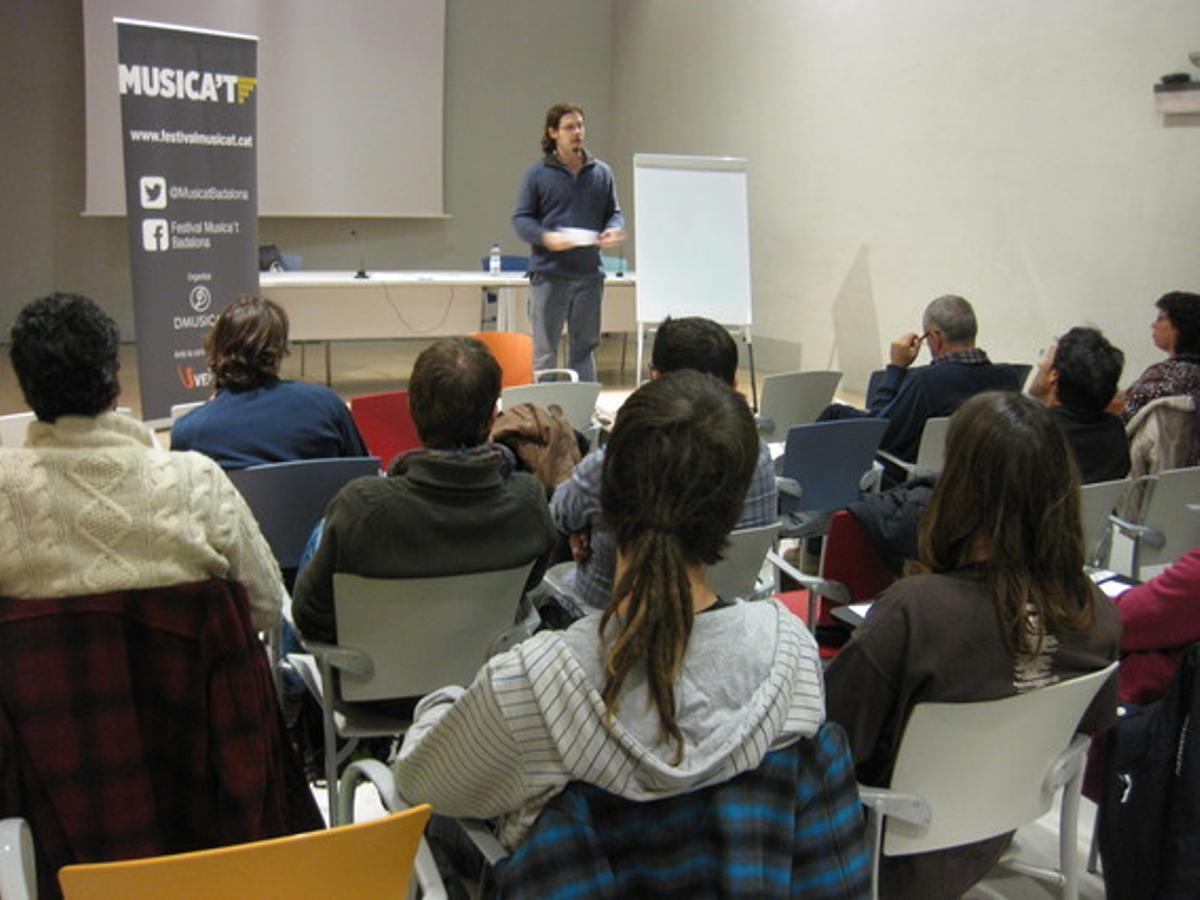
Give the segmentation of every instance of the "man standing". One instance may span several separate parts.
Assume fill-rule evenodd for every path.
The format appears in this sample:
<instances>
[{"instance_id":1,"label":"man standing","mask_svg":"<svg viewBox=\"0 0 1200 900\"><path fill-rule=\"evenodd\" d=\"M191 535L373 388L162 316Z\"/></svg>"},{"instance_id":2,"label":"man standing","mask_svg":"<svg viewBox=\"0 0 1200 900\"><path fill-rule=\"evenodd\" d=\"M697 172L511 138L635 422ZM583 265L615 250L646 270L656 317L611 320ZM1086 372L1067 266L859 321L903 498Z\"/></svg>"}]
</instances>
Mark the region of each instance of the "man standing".
<instances>
[{"instance_id":1,"label":"man standing","mask_svg":"<svg viewBox=\"0 0 1200 900\"><path fill-rule=\"evenodd\" d=\"M624 240L624 220L618 202L611 168L584 150L584 112L578 105L561 102L548 109L542 136L543 157L528 168L521 181L512 220L517 235L531 245L530 321L533 333L535 370L554 368L563 323L569 328L569 367L576 370L583 381L596 380L594 351L599 342L604 275L597 248L617 245Z\"/></svg>"}]
</instances>

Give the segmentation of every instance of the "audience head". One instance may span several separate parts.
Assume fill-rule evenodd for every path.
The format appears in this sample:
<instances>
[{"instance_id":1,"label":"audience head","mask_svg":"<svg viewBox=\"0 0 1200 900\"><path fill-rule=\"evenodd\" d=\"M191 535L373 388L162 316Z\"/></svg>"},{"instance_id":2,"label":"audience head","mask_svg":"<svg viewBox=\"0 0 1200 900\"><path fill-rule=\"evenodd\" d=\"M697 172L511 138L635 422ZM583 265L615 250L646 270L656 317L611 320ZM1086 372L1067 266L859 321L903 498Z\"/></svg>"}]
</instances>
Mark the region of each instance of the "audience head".
<instances>
[{"instance_id":1,"label":"audience head","mask_svg":"<svg viewBox=\"0 0 1200 900\"><path fill-rule=\"evenodd\" d=\"M659 713L664 738L676 745L676 762L682 755L682 736L676 724L673 686L680 672L692 626L694 598L689 577L719 561L729 533L737 523L758 456L758 440L753 418L743 397L711 375L685 370L645 383L621 406L605 454L600 496L603 521L614 534L619 550L614 598L600 623L602 636L614 615L619 623L616 636L604 645L606 680L602 695L609 715L616 713L616 701L626 677L637 667L644 667L649 690Z\"/></svg>"},{"instance_id":2,"label":"audience head","mask_svg":"<svg viewBox=\"0 0 1200 900\"><path fill-rule=\"evenodd\" d=\"M1124 353L1111 344L1097 329L1086 327L1074 327L1061 336L1039 365L1034 387L1044 381L1049 389L1047 401L1095 413L1103 412L1114 397L1123 368Z\"/></svg>"},{"instance_id":3,"label":"audience head","mask_svg":"<svg viewBox=\"0 0 1200 900\"><path fill-rule=\"evenodd\" d=\"M205 348L209 366L213 374L216 389L238 392L259 388L277 379L282 361L288 352L289 321L285 310L274 301L256 296L244 296L237 299L223 310L206 338Z\"/></svg>"},{"instance_id":4,"label":"audience head","mask_svg":"<svg viewBox=\"0 0 1200 900\"><path fill-rule=\"evenodd\" d=\"M425 447L445 450L475 447L487 442L501 389L501 371L498 363L485 345L473 338L458 337L441 340L424 350L417 358L409 382L408 390L411 413L419 435Z\"/></svg>"},{"instance_id":5,"label":"audience head","mask_svg":"<svg viewBox=\"0 0 1200 900\"><path fill-rule=\"evenodd\" d=\"M10 338L10 359L27 402L39 420L54 423L60 416L71 415L93 417L113 408L119 393L119 332L116 323L89 298L72 293L56 293L32 301L21 310L12 328Z\"/></svg>"},{"instance_id":6,"label":"audience head","mask_svg":"<svg viewBox=\"0 0 1200 900\"><path fill-rule=\"evenodd\" d=\"M924 311L922 324L932 356L936 357L952 350L974 346L977 333L977 321L971 304L961 296L953 295L944 295L930 302Z\"/></svg>"},{"instance_id":7,"label":"audience head","mask_svg":"<svg viewBox=\"0 0 1200 900\"><path fill-rule=\"evenodd\" d=\"M652 374L659 376L686 369L713 375L732 387L735 383L738 358L737 346L728 330L711 320L701 317L668 318L659 326L654 339L651 362Z\"/></svg>"},{"instance_id":8,"label":"audience head","mask_svg":"<svg viewBox=\"0 0 1200 900\"><path fill-rule=\"evenodd\" d=\"M584 120L585 116L583 109L578 105L571 103L558 103L550 106L546 113L544 126L541 135L541 144L543 152L548 155L555 153L557 143L555 138L549 133L552 129L557 132L564 116L575 114Z\"/></svg>"},{"instance_id":9,"label":"audience head","mask_svg":"<svg viewBox=\"0 0 1200 900\"><path fill-rule=\"evenodd\" d=\"M1153 335L1156 346L1171 355L1188 354L1200 354L1200 294L1177 291L1164 294L1156 303L1159 313L1153 329Z\"/></svg>"},{"instance_id":10,"label":"audience head","mask_svg":"<svg viewBox=\"0 0 1200 900\"><path fill-rule=\"evenodd\" d=\"M919 550L921 567L933 572L948 572L976 566L985 572L995 594L1003 635L1013 654L1036 653L1046 632L1089 627L1092 616L1090 584L1084 572L1080 511L1080 477L1066 435L1045 406L1018 393L986 392L967 400L952 417L947 435L944 466L919 529Z\"/></svg>"}]
</instances>

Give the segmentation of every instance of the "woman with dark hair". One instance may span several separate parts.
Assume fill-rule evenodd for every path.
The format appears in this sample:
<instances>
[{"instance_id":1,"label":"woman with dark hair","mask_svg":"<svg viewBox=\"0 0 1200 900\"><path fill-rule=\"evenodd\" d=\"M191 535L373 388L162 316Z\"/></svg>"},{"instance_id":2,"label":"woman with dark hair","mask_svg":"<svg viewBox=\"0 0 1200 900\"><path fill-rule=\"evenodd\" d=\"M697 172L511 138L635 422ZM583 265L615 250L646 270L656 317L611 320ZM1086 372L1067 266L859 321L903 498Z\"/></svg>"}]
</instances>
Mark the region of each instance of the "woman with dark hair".
<instances>
[{"instance_id":1,"label":"woman with dark hair","mask_svg":"<svg viewBox=\"0 0 1200 900\"><path fill-rule=\"evenodd\" d=\"M395 766L399 791L410 802L430 802L446 816L502 817L500 838L511 847L522 838L544 805L570 781L583 781L630 800L650 800L678 795L727 780L758 765L765 753L813 735L824 720L820 666L815 644L802 623L775 601L748 603L716 596L706 581L706 568L716 562L739 515L759 451L754 422L744 399L714 377L687 370L641 386L620 409L606 455L601 504L618 543L614 599L606 613L588 615L563 632L544 632L488 662L469 688L445 688L421 700Z\"/></svg>"},{"instance_id":2,"label":"woman with dark hair","mask_svg":"<svg viewBox=\"0 0 1200 900\"><path fill-rule=\"evenodd\" d=\"M171 449L198 451L216 460L223 468L232 469L280 461L369 455L345 403L334 392L324 386L279 379L279 368L287 352L288 322L286 312L270 299L248 296L237 299L221 313L204 344L216 391L212 399L175 422L171 434Z\"/></svg>"},{"instance_id":3,"label":"woman with dark hair","mask_svg":"<svg viewBox=\"0 0 1200 900\"><path fill-rule=\"evenodd\" d=\"M1168 354L1168 359L1150 365L1124 393L1121 414L1126 424L1146 404L1161 397L1200 393L1200 294L1178 291L1165 294L1155 303L1159 313L1152 325L1152 336L1155 346Z\"/></svg>"},{"instance_id":4,"label":"woman with dark hair","mask_svg":"<svg viewBox=\"0 0 1200 900\"><path fill-rule=\"evenodd\" d=\"M886 786L909 711L923 701L958 702L996 700L1102 668L1116 658L1120 627L1114 608L1085 575L1080 519L1079 473L1063 431L1043 404L1014 393L986 392L966 401L954 415L947 437L945 463L919 530L920 574L899 581L886 591L826 672L829 718L848 730L860 783ZM883 859L881 870L882 895L899 897L958 897L994 865L1012 836L1004 836L933 853ZM1108 727L1115 717L1115 685L1110 682L1099 694L1078 728L1090 734Z\"/></svg>"},{"instance_id":5,"label":"woman with dark hair","mask_svg":"<svg viewBox=\"0 0 1200 900\"><path fill-rule=\"evenodd\" d=\"M30 425L24 448L0 448L0 597L67 597L178 584L212 578L240 580L248 592L254 625L262 630L277 622L284 592L277 564L243 498L216 463L200 455L162 451L142 423L113 411L119 391L119 338L116 324L91 300L80 295L59 293L32 301L20 312L11 332L10 357L24 394L38 420Z\"/></svg>"}]
</instances>

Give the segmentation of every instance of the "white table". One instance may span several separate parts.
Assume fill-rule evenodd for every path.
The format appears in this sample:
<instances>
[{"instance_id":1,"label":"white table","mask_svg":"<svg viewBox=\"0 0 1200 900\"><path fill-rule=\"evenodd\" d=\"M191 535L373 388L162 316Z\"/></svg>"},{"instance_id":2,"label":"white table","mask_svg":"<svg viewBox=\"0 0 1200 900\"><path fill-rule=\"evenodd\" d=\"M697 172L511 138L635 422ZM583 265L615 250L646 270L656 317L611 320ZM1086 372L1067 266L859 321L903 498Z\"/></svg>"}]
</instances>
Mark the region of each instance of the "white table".
<instances>
[{"instance_id":1,"label":"white table","mask_svg":"<svg viewBox=\"0 0 1200 900\"><path fill-rule=\"evenodd\" d=\"M325 343L326 383L330 382L330 342L341 340L425 338L468 334L482 329L484 296L491 291L498 295L497 329L529 332L526 302L529 283L523 273L507 272L494 275L485 272L423 271L370 272L368 278L360 279L348 271L261 272L260 291L288 311L291 341ZM602 332L626 332L636 330L633 272L620 277L607 276L602 316Z\"/></svg>"}]
</instances>

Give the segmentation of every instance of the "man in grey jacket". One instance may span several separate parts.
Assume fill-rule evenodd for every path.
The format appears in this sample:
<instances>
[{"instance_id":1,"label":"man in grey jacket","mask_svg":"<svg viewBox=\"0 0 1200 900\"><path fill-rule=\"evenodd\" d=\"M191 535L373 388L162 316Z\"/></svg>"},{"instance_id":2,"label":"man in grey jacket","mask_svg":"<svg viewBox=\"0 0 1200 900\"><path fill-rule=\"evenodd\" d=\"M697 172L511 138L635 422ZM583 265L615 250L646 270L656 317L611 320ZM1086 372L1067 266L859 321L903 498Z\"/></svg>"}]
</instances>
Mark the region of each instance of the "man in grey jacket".
<instances>
[{"instance_id":1,"label":"man in grey jacket","mask_svg":"<svg viewBox=\"0 0 1200 900\"><path fill-rule=\"evenodd\" d=\"M594 352L599 342L604 275L598 250L624 241L624 219L618 203L612 169L584 149L584 113L577 104L559 103L548 109L542 136L543 157L528 168L521 181L511 221L518 236L531 245L530 318L534 341L534 369L554 368L561 329L566 322L569 335L568 367L575 369L582 381L596 380Z\"/></svg>"}]
</instances>

